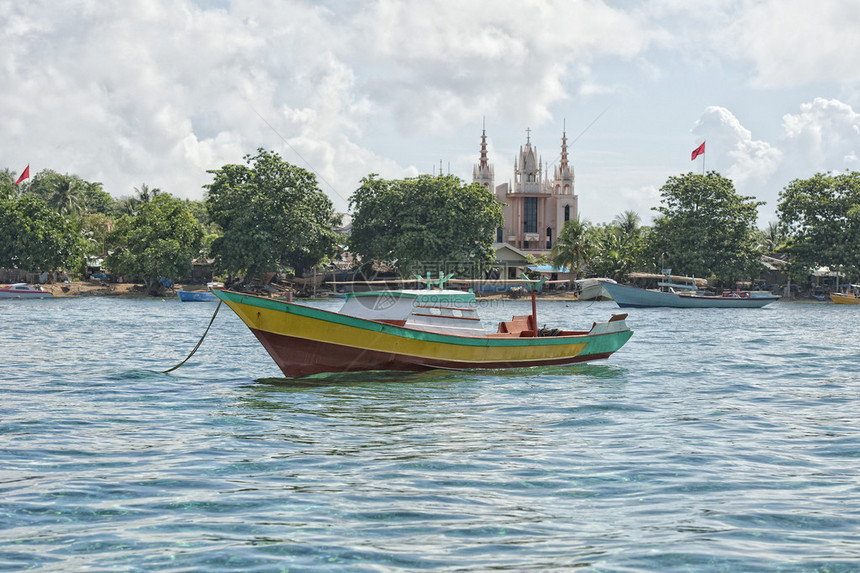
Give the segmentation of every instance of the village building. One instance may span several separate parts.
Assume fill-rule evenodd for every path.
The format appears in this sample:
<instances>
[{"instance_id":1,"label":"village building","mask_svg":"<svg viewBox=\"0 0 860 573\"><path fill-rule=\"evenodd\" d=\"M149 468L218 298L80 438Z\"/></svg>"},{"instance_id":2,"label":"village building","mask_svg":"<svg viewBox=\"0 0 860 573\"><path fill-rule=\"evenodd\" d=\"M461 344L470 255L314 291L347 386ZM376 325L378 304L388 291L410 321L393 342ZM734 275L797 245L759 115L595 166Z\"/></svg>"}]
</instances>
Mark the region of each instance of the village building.
<instances>
[{"instance_id":1,"label":"village building","mask_svg":"<svg viewBox=\"0 0 860 573\"><path fill-rule=\"evenodd\" d=\"M549 176L549 164L545 165L536 148L532 146L528 129L525 146L521 146L518 156L514 160L514 177L512 182L495 186L493 165L489 163L487 154L486 131L482 130L480 162L474 167L473 180L494 192L496 198L503 205L504 225L496 230L496 242L508 244L534 256L539 256L549 251L565 222L578 216L578 198L574 190L574 173L569 161L566 132L562 136L560 160L553 170L553 176Z\"/></svg>"}]
</instances>

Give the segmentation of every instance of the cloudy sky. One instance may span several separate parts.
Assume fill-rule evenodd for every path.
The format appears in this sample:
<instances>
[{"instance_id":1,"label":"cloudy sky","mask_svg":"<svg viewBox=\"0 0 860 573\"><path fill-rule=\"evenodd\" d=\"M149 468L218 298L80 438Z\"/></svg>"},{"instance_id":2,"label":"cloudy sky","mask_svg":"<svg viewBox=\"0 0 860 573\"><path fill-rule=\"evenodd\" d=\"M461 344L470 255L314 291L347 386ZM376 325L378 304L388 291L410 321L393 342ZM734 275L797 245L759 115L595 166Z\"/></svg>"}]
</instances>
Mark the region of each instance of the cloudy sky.
<instances>
[{"instance_id":1,"label":"cloudy sky","mask_svg":"<svg viewBox=\"0 0 860 573\"><path fill-rule=\"evenodd\" d=\"M103 183L106 191L119 198L144 183L182 197L201 199L210 169L237 162L260 147L278 152L285 160L316 172L322 188L342 211L362 177L374 172L391 179L444 170L470 182L485 122L497 185L512 179L514 158L528 130L546 166L558 162L562 131L568 132L582 218L599 224L630 208L648 222L666 178L704 168L731 178L739 192L768 202L760 211L760 226L773 220L779 191L794 178L807 178L820 171L860 170L860 3L855 0L617 0L369 1L337 0L0 0L0 167L19 173L29 164L32 174L46 168ZM691 151L706 140L704 157L691 162Z\"/></svg>"}]
</instances>

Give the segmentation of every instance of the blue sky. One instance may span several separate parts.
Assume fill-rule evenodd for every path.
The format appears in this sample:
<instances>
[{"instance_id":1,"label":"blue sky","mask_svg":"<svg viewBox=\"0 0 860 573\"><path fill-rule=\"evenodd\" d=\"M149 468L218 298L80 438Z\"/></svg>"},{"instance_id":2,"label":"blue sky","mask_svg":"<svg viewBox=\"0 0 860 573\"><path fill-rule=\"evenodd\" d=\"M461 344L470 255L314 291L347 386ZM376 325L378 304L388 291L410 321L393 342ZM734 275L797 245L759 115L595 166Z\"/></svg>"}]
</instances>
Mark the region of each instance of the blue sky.
<instances>
[{"instance_id":1,"label":"blue sky","mask_svg":"<svg viewBox=\"0 0 860 573\"><path fill-rule=\"evenodd\" d=\"M265 1L261 0L23 1L0 0L0 82L1 167L20 173L29 163L32 174L46 167L101 183L114 196L130 195L142 182L181 197L201 199L209 170L238 161L261 146L278 152L289 162L314 170L339 211L367 173L395 179L445 169L469 182L478 157L482 122L486 125L497 185L512 179L514 158L530 127L532 142L550 168L558 159L561 135L566 124L582 218L599 224L630 208L648 221L667 177L702 170L702 159L690 161L690 152L706 139L705 167L731 178L739 192L767 202L760 210L760 226L773 220L780 190L795 178L807 178L820 171L860 170L860 65L860 4L854 0L806 0L508 1Z\"/></svg>"}]
</instances>

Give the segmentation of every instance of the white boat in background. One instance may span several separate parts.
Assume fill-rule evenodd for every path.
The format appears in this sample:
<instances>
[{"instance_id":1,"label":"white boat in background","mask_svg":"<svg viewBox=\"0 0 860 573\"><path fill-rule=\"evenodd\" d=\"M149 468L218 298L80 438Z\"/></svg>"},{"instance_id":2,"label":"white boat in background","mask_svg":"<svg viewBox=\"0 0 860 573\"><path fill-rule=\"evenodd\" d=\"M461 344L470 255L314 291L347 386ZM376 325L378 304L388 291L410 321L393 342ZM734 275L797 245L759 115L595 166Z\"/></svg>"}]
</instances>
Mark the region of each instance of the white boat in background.
<instances>
[{"instance_id":1,"label":"white boat in background","mask_svg":"<svg viewBox=\"0 0 860 573\"><path fill-rule=\"evenodd\" d=\"M611 294L603 287L603 283L606 282L615 284L616 281L606 278L587 278L585 279L578 279L574 281L579 292L579 300L612 300Z\"/></svg>"},{"instance_id":2,"label":"white boat in background","mask_svg":"<svg viewBox=\"0 0 860 573\"><path fill-rule=\"evenodd\" d=\"M44 298L53 297L52 293L42 289L41 285L34 286L24 283L17 283L9 285L0 285L0 298L16 298L27 299Z\"/></svg>"}]
</instances>

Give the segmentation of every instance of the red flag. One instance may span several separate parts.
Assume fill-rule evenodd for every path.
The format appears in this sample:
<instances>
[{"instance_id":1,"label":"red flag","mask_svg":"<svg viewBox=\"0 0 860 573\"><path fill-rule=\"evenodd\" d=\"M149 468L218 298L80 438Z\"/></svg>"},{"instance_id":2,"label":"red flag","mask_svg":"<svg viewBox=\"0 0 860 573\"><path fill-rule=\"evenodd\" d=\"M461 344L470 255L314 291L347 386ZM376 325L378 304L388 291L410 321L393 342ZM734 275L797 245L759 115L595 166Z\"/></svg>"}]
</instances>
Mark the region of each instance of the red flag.
<instances>
[{"instance_id":1,"label":"red flag","mask_svg":"<svg viewBox=\"0 0 860 573\"><path fill-rule=\"evenodd\" d=\"M691 160L695 160L699 155L704 154L705 150L705 142L704 142L692 152L692 155Z\"/></svg>"},{"instance_id":2,"label":"red flag","mask_svg":"<svg viewBox=\"0 0 860 573\"><path fill-rule=\"evenodd\" d=\"M29 164L15 183L15 185L17 185L27 178L29 178Z\"/></svg>"}]
</instances>

